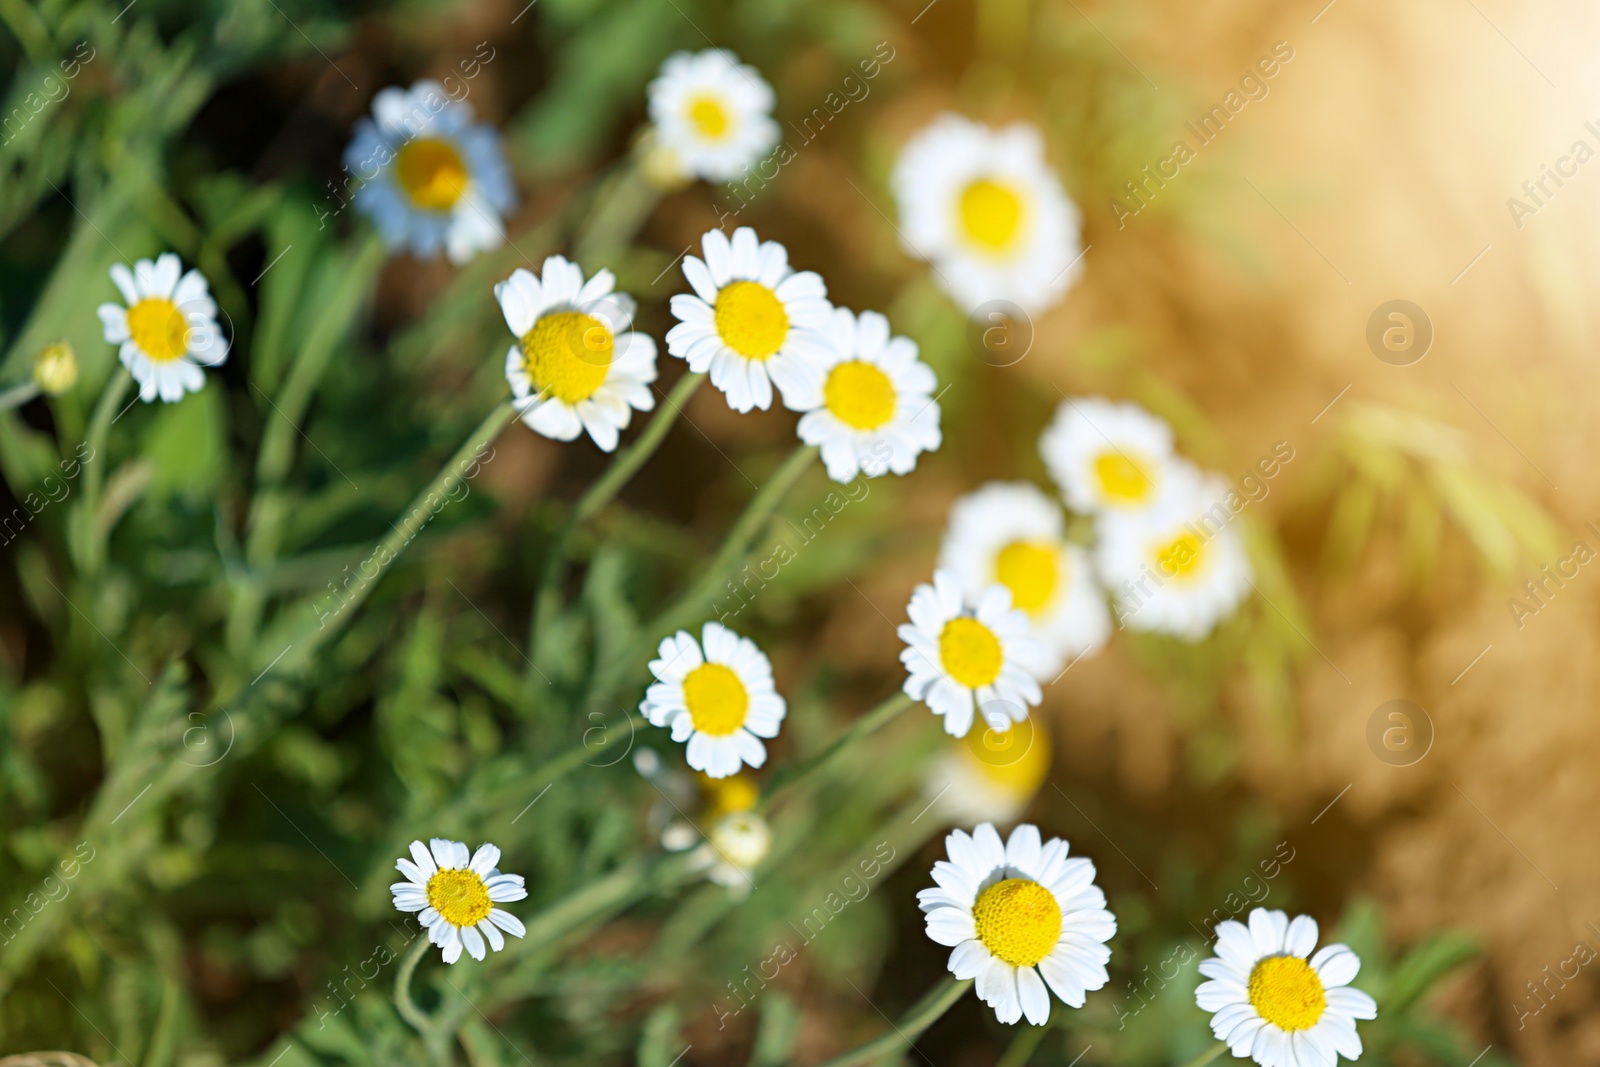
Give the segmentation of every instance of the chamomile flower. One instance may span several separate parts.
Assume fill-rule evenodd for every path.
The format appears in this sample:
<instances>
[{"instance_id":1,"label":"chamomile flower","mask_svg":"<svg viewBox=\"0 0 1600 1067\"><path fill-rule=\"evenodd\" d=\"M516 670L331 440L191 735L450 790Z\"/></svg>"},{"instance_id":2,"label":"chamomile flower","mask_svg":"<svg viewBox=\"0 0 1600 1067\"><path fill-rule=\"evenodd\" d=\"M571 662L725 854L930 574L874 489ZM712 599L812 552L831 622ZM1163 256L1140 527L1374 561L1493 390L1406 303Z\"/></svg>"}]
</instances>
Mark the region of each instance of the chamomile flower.
<instances>
[{"instance_id":1,"label":"chamomile flower","mask_svg":"<svg viewBox=\"0 0 1600 1067\"><path fill-rule=\"evenodd\" d=\"M109 274L127 306L108 301L97 308L106 342L119 346L119 359L139 384L142 401L178 402L188 392L199 392L206 382L201 367L223 364L230 348L216 320L218 309L210 295L206 278L195 268L183 273L179 256L167 252L154 260L139 260L131 270L124 264L113 264Z\"/></svg>"},{"instance_id":2,"label":"chamomile flower","mask_svg":"<svg viewBox=\"0 0 1600 1067\"><path fill-rule=\"evenodd\" d=\"M687 742L686 759L689 766L714 778L725 778L738 772L742 763L757 768L765 763L766 750L760 739L776 737L786 712L785 700L775 691L769 660L750 639L741 637L717 622L706 622L699 643L685 630L660 642L659 657L648 665L657 682L649 687L639 710L655 727L670 727L673 741Z\"/></svg>"},{"instance_id":3,"label":"chamomile flower","mask_svg":"<svg viewBox=\"0 0 1600 1067\"><path fill-rule=\"evenodd\" d=\"M952 508L938 563L959 575L966 596L975 599L991 584L1000 583L1011 592L1013 606L1028 614L1034 636L1043 652L1035 667L1042 681L1055 677L1064 664L1097 650L1107 639L1112 628L1103 593L1095 580L1087 551L1064 539L1064 516L1058 503L1031 484L994 482L958 500Z\"/></svg>"},{"instance_id":4,"label":"chamomile flower","mask_svg":"<svg viewBox=\"0 0 1600 1067\"><path fill-rule=\"evenodd\" d=\"M1226 500L1230 492L1225 482L1213 475L1203 475L1185 463L1168 465L1171 488L1151 510L1136 514L1103 513L1097 521L1096 563L1103 581L1114 597L1118 623L1132 629L1168 633L1193 642L1205 638L1219 621L1231 615L1253 586L1251 568Z\"/></svg>"},{"instance_id":5,"label":"chamomile flower","mask_svg":"<svg viewBox=\"0 0 1600 1067\"><path fill-rule=\"evenodd\" d=\"M781 131L771 116L775 95L757 71L726 50L712 49L697 53L677 52L666 59L658 76L648 86L649 111L658 146L680 173L716 181L735 179L777 143Z\"/></svg>"},{"instance_id":6,"label":"chamomile flower","mask_svg":"<svg viewBox=\"0 0 1600 1067\"><path fill-rule=\"evenodd\" d=\"M391 250L409 250L420 259L433 259L443 251L453 263L464 263L479 251L496 247L504 241L502 218L514 208L517 196L497 131L485 124L475 124L472 106L450 98L438 82L421 79L408 90L397 87L384 88L373 98L372 117L359 120L344 156L345 171L362 183L353 195L356 208L369 217Z\"/></svg>"},{"instance_id":7,"label":"chamomile flower","mask_svg":"<svg viewBox=\"0 0 1600 1067\"><path fill-rule=\"evenodd\" d=\"M1047 988L1069 1007L1083 1007L1087 993L1107 984L1108 941L1117 931L1116 919L1107 909L1103 892L1094 883L1096 871L1090 859L1068 857L1068 842L1057 837L1043 844L1037 826L1018 825L1004 844L992 823L981 823L970 836L959 828L946 837L948 859L936 862L931 873L938 886L918 892L929 938L953 949L947 965L956 979L975 979L975 991L1003 1023L1012 1025L1024 1017L1033 1025L1046 1024L1051 1010Z\"/></svg>"},{"instance_id":8,"label":"chamomile flower","mask_svg":"<svg viewBox=\"0 0 1600 1067\"><path fill-rule=\"evenodd\" d=\"M1290 921L1283 911L1256 908L1248 916L1248 925L1227 919L1216 926L1215 956L1200 962L1198 971L1209 979L1196 989L1196 1004L1212 1014L1211 1029L1236 1058L1250 1058L1263 1067L1336 1067L1338 1056L1355 1062L1364 1050L1355 1022L1376 1019L1377 1005L1371 996L1349 986L1359 971L1360 959L1344 944L1330 944L1316 951L1318 924L1303 914Z\"/></svg>"},{"instance_id":9,"label":"chamomile flower","mask_svg":"<svg viewBox=\"0 0 1600 1067\"><path fill-rule=\"evenodd\" d=\"M1045 161L1042 138L1036 127L1022 122L994 130L950 112L938 117L904 146L890 179L897 203L903 244L909 254L933 262L936 277L949 296L969 312L994 299L1013 302L1029 313L1049 307L1073 284L1080 270L1080 214Z\"/></svg>"},{"instance_id":10,"label":"chamomile flower","mask_svg":"<svg viewBox=\"0 0 1600 1067\"><path fill-rule=\"evenodd\" d=\"M966 737L976 712L981 710L990 729L1002 731L1027 717L1027 706L1040 704L1043 692L1031 672L1039 647L1029 635L1028 616L1012 607L1010 595L1003 585L990 585L972 608L964 598L959 577L952 571L938 570L931 583L916 587L907 608L911 623L899 625L897 633L907 646L899 655L909 674L903 688L907 695L926 703L933 713L943 717L945 731L954 737Z\"/></svg>"},{"instance_id":11,"label":"chamomile flower","mask_svg":"<svg viewBox=\"0 0 1600 1067\"><path fill-rule=\"evenodd\" d=\"M454 964L465 951L480 962L489 948L499 952L505 945L501 930L521 939L525 933L524 924L513 915L493 905L521 900L527 896L523 876L501 873L497 867L501 854L499 847L486 843L470 855L464 843L434 837L426 847L420 839L410 845L412 860L400 859L395 865L408 880L390 885L397 910L419 913L418 920L428 931L430 943L441 947L444 962Z\"/></svg>"},{"instance_id":12,"label":"chamomile flower","mask_svg":"<svg viewBox=\"0 0 1600 1067\"><path fill-rule=\"evenodd\" d=\"M604 269L586 281L580 268L557 254L544 260L541 278L522 268L494 287L505 320L518 341L507 352L506 375L523 421L534 431L557 440L570 441L586 430L599 448L608 452L617 447L619 431L628 427L633 409L648 411L655 405L650 385L656 378L656 342L648 335L630 331L635 305L631 297L613 292L614 276Z\"/></svg>"},{"instance_id":13,"label":"chamomile flower","mask_svg":"<svg viewBox=\"0 0 1600 1067\"><path fill-rule=\"evenodd\" d=\"M904 337L891 337L887 318L871 310L857 315L838 307L832 313L828 331L829 347L817 362L819 376L811 392L793 406L804 412L796 430L805 443L819 446L828 477L844 484L860 474L875 478L887 472L903 476L915 468L918 454L938 449L942 441L937 400L931 395L938 382L932 370L919 359L916 343Z\"/></svg>"},{"instance_id":14,"label":"chamomile flower","mask_svg":"<svg viewBox=\"0 0 1600 1067\"><path fill-rule=\"evenodd\" d=\"M669 306L679 322L666 333L669 354L685 359L693 372L707 372L735 411L769 408L775 384L786 406L798 410L796 402L815 393L817 381L816 360L827 354L831 306L822 279L815 272L795 272L789 267L786 248L775 241L759 242L754 230L740 226L730 240L715 228L701 238L704 257L685 256L683 270L695 293L674 295Z\"/></svg>"},{"instance_id":15,"label":"chamomile flower","mask_svg":"<svg viewBox=\"0 0 1600 1067\"><path fill-rule=\"evenodd\" d=\"M1098 398L1074 398L1061 403L1039 443L1042 458L1072 511L1088 514L1140 511L1155 505L1164 488L1173 455L1173 436L1169 425L1132 403L1118 403Z\"/></svg>"},{"instance_id":16,"label":"chamomile flower","mask_svg":"<svg viewBox=\"0 0 1600 1067\"><path fill-rule=\"evenodd\" d=\"M939 817L948 823L971 824L982 821L1006 824L1013 821L1025 811L1048 776L1051 763L1051 744L1048 731L1033 716L1001 732L986 727L970 731L964 739L949 741L931 765L924 781L924 793L936 807Z\"/></svg>"}]
</instances>

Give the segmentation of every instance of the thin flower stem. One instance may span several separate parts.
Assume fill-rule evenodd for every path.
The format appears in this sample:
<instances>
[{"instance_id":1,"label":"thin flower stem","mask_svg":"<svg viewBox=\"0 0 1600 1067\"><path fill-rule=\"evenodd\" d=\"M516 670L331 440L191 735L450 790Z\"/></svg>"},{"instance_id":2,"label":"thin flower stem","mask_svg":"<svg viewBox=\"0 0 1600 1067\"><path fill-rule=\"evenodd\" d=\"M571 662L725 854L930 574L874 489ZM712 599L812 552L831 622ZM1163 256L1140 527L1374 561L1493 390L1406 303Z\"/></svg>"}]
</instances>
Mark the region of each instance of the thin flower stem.
<instances>
[{"instance_id":1,"label":"thin flower stem","mask_svg":"<svg viewBox=\"0 0 1600 1067\"><path fill-rule=\"evenodd\" d=\"M639 437L615 456L605 474L582 495L552 545L541 578L536 601L534 628L529 638L529 649L536 650L524 674L530 685L536 676L535 664L545 661L546 656L538 643L546 638L561 608L563 583L571 539L576 530L611 502L655 452L693 394L705 379L705 374L689 373L680 379Z\"/></svg>"},{"instance_id":2,"label":"thin flower stem","mask_svg":"<svg viewBox=\"0 0 1600 1067\"><path fill-rule=\"evenodd\" d=\"M902 691L885 700L859 718L825 749L802 763L790 766L774 774L763 796L762 807L767 808L780 792L824 766L853 742L869 736L893 720L913 704L913 700Z\"/></svg>"},{"instance_id":3,"label":"thin flower stem","mask_svg":"<svg viewBox=\"0 0 1600 1067\"><path fill-rule=\"evenodd\" d=\"M1183 1067L1204 1067L1214 1061L1227 1051L1228 1046L1221 1042L1216 1042L1209 1050L1186 1063Z\"/></svg>"},{"instance_id":4,"label":"thin flower stem","mask_svg":"<svg viewBox=\"0 0 1600 1067\"><path fill-rule=\"evenodd\" d=\"M417 1006L411 994L410 986L413 975L419 962L428 949L431 942L426 934L418 934L414 939L413 945L402 960L396 974L394 992L394 999L397 1010L403 1019L414 1028L425 1041L429 1039L433 1026L431 1018Z\"/></svg>"},{"instance_id":5,"label":"thin flower stem","mask_svg":"<svg viewBox=\"0 0 1600 1067\"><path fill-rule=\"evenodd\" d=\"M1062 1011L1058 1009L1053 1012L1045 1024L1040 1026L1029 1025L1021 1028L994 1067L1024 1067L1052 1028L1056 1020L1061 1017Z\"/></svg>"},{"instance_id":6,"label":"thin flower stem","mask_svg":"<svg viewBox=\"0 0 1600 1067\"><path fill-rule=\"evenodd\" d=\"M716 558L691 588L647 626L644 637L652 643L663 634L690 624L710 614L712 597L750 553L758 537L791 488L810 467L817 453L817 447L801 444L768 479L755 495L729 534Z\"/></svg>"},{"instance_id":7,"label":"thin flower stem","mask_svg":"<svg viewBox=\"0 0 1600 1067\"><path fill-rule=\"evenodd\" d=\"M906 1012L890 1031L871 1041L826 1062L822 1067L852 1067L886 1057L909 1045L948 1011L972 985L972 979L958 981L952 977L947 977L934 987Z\"/></svg>"},{"instance_id":8,"label":"thin flower stem","mask_svg":"<svg viewBox=\"0 0 1600 1067\"><path fill-rule=\"evenodd\" d=\"M103 562L105 551L104 541L110 530L101 530L98 515L105 466L104 451L109 430L132 379L131 373L125 368L118 368L107 382L91 417L84 441L90 447L89 460L85 462L82 498L77 529L77 551L79 570L87 576L96 573Z\"/></svg>"},{"instance_id":9,"label":"thin flower stem","mask_svg":"<svg viewBox=\"0 0 1600 1067\"><path fill-rule=\"evenodd\" d=\"M653 212L661 199L661 191L646 178L637 160L631 156L613 176L599 195L596 205L574 243L574 257L581 263L605 260L627 246Z\"/></svg>"},{"instance_id":10,"label":"thin flower stem","mask_svg":"<svg viewBox=\"0 0 1600 1067\"><path fill-rule=\"evenodd\" d=\"M40 394L39 386L34 381L27 381L0 392L0 412L12 410L27 403Z\"/></svg>"}]
</instances>

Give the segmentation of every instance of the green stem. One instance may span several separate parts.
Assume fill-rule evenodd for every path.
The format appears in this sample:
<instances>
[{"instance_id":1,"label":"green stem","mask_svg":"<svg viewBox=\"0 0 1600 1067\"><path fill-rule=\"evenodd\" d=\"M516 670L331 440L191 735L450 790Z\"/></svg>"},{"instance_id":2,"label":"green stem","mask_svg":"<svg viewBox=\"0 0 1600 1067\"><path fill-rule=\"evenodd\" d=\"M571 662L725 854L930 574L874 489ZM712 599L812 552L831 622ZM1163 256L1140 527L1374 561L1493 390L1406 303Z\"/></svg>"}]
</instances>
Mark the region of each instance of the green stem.
<instances>
[{"instance_id":1,"label":"green stem","mask_svg":"<svg viewBox=\"0 0 1600 1067\"><path fill-rule=\"evenodd\" d=\"M529 638L529 647L536 650L525 674L529 684L536 675L535 664L547 661L546 649L539 648L539 642L547 637L561 608L563 582L571 539L576 530L608 504L657 450L684 407L706 376L692 373L683 376L666 397L664 403L638 438L616 456L603 476L582 495L552 545L542 573L536 600L534 628Z\"/></svg>"},{"instance_id":2,"label":"green stem","mask_svg":"<svg viewBox=\"0 0 1600 1067\"><path fill-rule=\"evenodd\" d=\"M646 627L645 636L653 644L660 635L685 626L708 614L711 602L718 589L746 558L759 535L790 489L810 467L817 453L816 446L800 445L758 491L728 536L714 561L691 588Z\"/></svg>"},{"instance_id":3,"label":"green stem","mask_svg":"<svg viewBox=\"0 0 1600 1067\"><path fill-rule=\"evenodd\" d=\"M1204 1067L1218 1058L1227 1050L1228 1046L1218 1041L1209 1050L1186 1063L1183 1067Z\"/></svg>"},{"instance_id":4,"label":"green stem","mask_svg":"<svg viewBox=\"0 0 1600 1067\"><path fill-rule=\"evenodd\" d=\"M1049 1020L1042 1026L1029 1025L1021 1028L994 1067L1024 1067L1050 1030L1054 1021L1063 1014L1058 1010L1052 1013Z\"/></svg>"},{"instance_id":5,"label":"green stem","mask_svg":"<svg viewBox=\"0 0 1600 1067\"><path fill-rule=\"evenodd\" d=\"M432 1019L416 1005L411 994L410 986L413 975L419 962L430 946L430 941L426 934L419 933L414 939L414 943L400 964L395 978L394 999L397 1010L403 1019L414 1028L425 1041L429 1038L432 1028Z\"/></svg>"},{"instance_id":6,"label":"green stem","mask_svg":"<svg viewBox=\"0 0 1600 1067\"><path fill-rule=\"evenodd\" d=\"M79 568L86 576L95 574L103 562L105 551L104 541L110 532L99 528L98 513L106 461L102 455L110 428L133 377L126 368L118 368L107 382L92 415L86 434L86 442L90 449L90 458L84 464L83 494L77 531Z\"/></svg>"},{"instance_id":7,"label":"green stem","mask_svg":"<svg viewBox=\"0 0 1600 1067\"><path fill-rule=\"evenodd\" d=\"M631 157L600 193L582 232L574 242L574 256L578 262L585 264L606 260L628 245L660 201L661 191L646 179L637 161Z\"/></svg>"},{"instance_id":8,"label":"green stem","mask_svg":"<svg viewBox=\"0 0 1600 1067\"><path fill-rule=\"evenodd\" d=\"M479 453L509 425L517 413L511 400L505 400L491 411L416 499L404 517L374 549L367 559L374 564L375 572L371 579L362 574L363 581L339 607L339 614L362 604L386 570L433 516L437 508L466 478L466 469L478 461Z\"/></svg>"},{"instance_id":9,"label":"green stem","mask_svg":"<svg viewBox=\"0 0 1600 1067\"><path fill-rule=\"evenodd\" d=\"M885 1057L900 1050L911 1043L949 1010L972 985L972 980L957 980L947 977L927 993L903 1015L890 1031L871 1041L826 1062L822 1067L851 1067Z\"/></svg>"},{"instance_id":10,"label":"green stem","mask_svg":"<svg viewBox=\"0 0 1600 1067\"><path fill-rule=\"evenodd\" d=\"M801 763L787 767L774 774L764 791L762 808L768 807L779 791L793 784L824 766L855 741L869 736L896 718L915 703L907 694L900 692L882 702L859 718L824 750Z\"/></svg>"},{"instance_id":11,"label":"green stem","mask_svg":"<svg viewBox=\"0 0 1600 1067\"><path fill-rule=\"evenodd\" d=\"M38 384L32 381L28 381L0 392L0 411L10 411L27 403L39 395L40 390Z\"/></svg>"}]
</instances>

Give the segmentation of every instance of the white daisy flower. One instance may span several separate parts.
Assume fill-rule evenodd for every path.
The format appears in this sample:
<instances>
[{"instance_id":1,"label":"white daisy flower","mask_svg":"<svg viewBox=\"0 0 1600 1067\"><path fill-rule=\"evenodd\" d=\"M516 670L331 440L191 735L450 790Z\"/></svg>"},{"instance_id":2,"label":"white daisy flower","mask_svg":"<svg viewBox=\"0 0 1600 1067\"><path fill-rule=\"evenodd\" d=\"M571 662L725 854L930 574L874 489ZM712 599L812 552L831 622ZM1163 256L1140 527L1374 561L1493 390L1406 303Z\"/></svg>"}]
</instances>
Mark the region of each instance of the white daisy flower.
<instances>
[{"instance_id":1,"label":"white daisy flower","mask_svg":"<svg viewBox=\"0 0 1600 1067\"><path fill-rule=\"evenodd\" d=\"M148 403L158 397L168 403L180 401L187 392L199 392L206 382L201 367L223 364L230 348L216 320L218 309L210 295L206 278L195 268L182 273L180 257L168 252L153 260L138 260L131 270L123 264L112 265L109 275L127 304L102 303L97 310L107 342L119 346L119 359L140 385L140 398Z\"/></svg>"},{"instance_id":2,"label":"white daisy flower","mask_svg":"<svg viewBox=\"0 0 1600 1067\"><path fill-rule=\"evenodd\" d=\"M799 411L796 402L815 393L818 377L815 361L827 355L831 307L822 278L812 271L796 273L789 266L785 246L773 241L759 242L754 230L740 226L730 240L717 228L702 236L704 258L685 256L683 270L695 293L673 295L669 307L679 322L666 333L669 354L685 359L694 373L709 372L712 383L724 393L731 408L740 412L769 408L775 384L786 406Z\"/></svg>"},{"instance_id":3,"label":"white daisy flower","mask_svg":"<svg viewBox=\"0 0 1600 1067\"><path fill-rule=\"evenodd\" d=\"M1001 732L986 728L970 731L965 738L948 742L930 765L924 781L924 795L936 805L939 817L947 823L970 824L984 821L1007 825L1022 815L1047 779L1051 764L1051 744L1048 732L1034 716Z\"/></svg>"},{"instance_id":4,"label":"white daisy flower","mask_svg":"<svg viewBox=\"0 0 1600 1067\"><path fill-rule=\"evenodd\" d=\"M931 873L938 886L919 891L918 898L931 940L954 948L947 965L957 979L976 979L975 990L1001 1023L1013 1024L1025 1016L1032 1025L1044 1025L1051 1014L1047 987L1069 1007L1083 1007L1087 993L1107 984L1108 941L1117 931L1116 919L1107 909L1103 892L1094 884L1096 869L1088 858L1068 858L1068 842L1057 837L1042 845L1038 828L1028 823L1015 828L1003 846L994 825L984 822L970 836L958 828L945 839L949 859L936 862Z\"/></svg>"},{"instance_id":5,"label":"white daisy flower","mask_svg":"<svg viewBox=\"0 0 1600 1067\"><path fill-rule=\"evenodd\" d=\"M557 440L570 441L586 430L597 446L608 453L617 447L619 431L628 427L633 409L651 411L655 402L650 386L656 379L656 342L648 335L630 331L635 307L632 297L613 292L614 278L609 270L601 270L585 282L581 268L557 254L544 260L541 278L522 268L494 288L506 322L518 340L507 352L506 375L523 421L534 431Z\"/></svg>"},{"instance_id":6,"label":"white daisy flower","mask_svg":"<svg viewBox=\"0 0 1600 1067\"><path fill-rule=\"evenodd\" d=\"M460 958L463 948L476 960L484 960L489 947L498 952L505 946L501 930L521 939L526 932L522 921L494 904L526 899L523 876L501 873L497 867L501 854L499 847L485 843L470 855L464 843L434 837L426 847L420 839L410 845L412 860L400 859L395 865L408 880L390 885L395 907L402 912L420 912L417 919L428 931L430 943L441 947L444 962L453 964Z\"/></svg>"},{"instance_id":7,"label":"white daisy flower","mask_svg":"<svg viewBox=\"0 0 1600 1067\"><path fill-rule=\"evenodd\" d=\"M773 91L754 68L739 63L737 56L727 50L711 49L697 53L677 52L666 59L658 76L648 86L649 111L659 146L680 172L714 181L730 180L739 176L779 141L780 129L771 116L775 101Z\"/></svg>"},{"instance_id":8,"label":"white daisy flower","mask_svg":"<svg viewBox=\"0 0 1600 1067\"><path fill-rule=\"evenodd\" d=\"M793 406L804 412L796 432L806 444L818 445L829 477L844 484L860 474L875 478L889 471L902 476L914 469L920 452L937 450L942 442L937 399L931 395L938 382L932 370L919 360L916 343L904 337L891 337L888 319L876 312L863 312L858 317L845 308L835 308L828 329L829 347L817 362L819 375L812 391Z\"/></svg>"},{"instance_id":9,"label":"white daisy flower","mask_svg":"<svg viewBox=\"0 0 1600 1067\"><path fill-rule=\"evenodd\" d=\"M700 644L685 630L660 642L659 657L648 665L657 682L650 686L639 710L652 725L671 728L673 741L687 742L686 760L690 767L714 778L725 778L738 772L742 763L758 769L766 760L766 750L760 739L776 737L786 712L785 700L775 691L769 660L752 641L715 622L706 622Z\"/></svg>"},{"instance_id":10,"label":"white daisy flower","mask_svg":"<svg viewBox=\"0 0 1600 1067\"><path fill-rule=\"evenodd\" d=\"M1203 475L1184 462L1168 464L1169 489L1151 510L1137 514L1103 513L1097 520L1095 559L1102 580L1114 597L1117 622L1132 629L1172 634L1193 642L1205 638L1219 621L1231 615L1252 588L1252 570L1225 500L1230 491L1226 483L1214 475Z\"/></svg>"},{"instance_id":11,"label":"white daisy flower","mask_svg":"<svg viewBox=\"0 0 1600 1067\"><path fill-rule=\"evenodd\" d=\"M478 252L499 246L505 240L501 218L516 206L515 189L497 131L485 124L475 124L471 106L448 97L439 83L421 79L408 90L392 86L379 91L373 99L373 117L360 119L344 155L345 171L362 183L353 195L356 208L370 218L391 250L409 249L418 259L433 259L443 251L453 263L464 263Z\"/></svg>"},{"instance_id":12,"label":"white daisy flower","mask_svg":"<svg viewBox=\"0 0 1600 1067\"><path fill-rule=\"evenodd\" d=\"M1012 608L1010 594L1003 585L990 585L971 609L963 598L960 580L953 571L937 570L931 584L917 585L907 608L911 624L901 624L896 631L907 646L899 656L909 672L903 691L943 718L945 731L954 737L966 737L977 710L983 713L990 730L1002 731L1027 717L1027 707L1041 703L1041 689L1031 672L1039 653L1024 612Z\"/></svg>"},{"instance_id":13,"label":"white daisy flower","mask_svg":"<svg viewBox=\"0 0 1600 1067\"><path fill-rule=\"evenodd\" d=\"M1066 663L1101 648L1112 630L1109 613L1085 549L1064 540L1064 517L1059 504L1032 484L993 482L959 499L953 506L940 553L939 566L957 573L967 597L975 600L990 584L1003 584L1011 593L1013 606L1026 612L1043 653L1035 666L1041 681L1054 678Z\"/></svg>"},{"instance_id":14,"label":"white daisy flower","mask_svg":"<svg viewBox=\"0 0 1600 1067\"><path fill-rule=\"evenodd\" d=\"M1330 944L1312 954L1318 939L1318 924L1303 914L1290 921L1283 911L1256 908L1248 916L1248 925L1227 919L1216 926L1215 956L1200 962L1198 971L1210 979L1196 989L1196 1003L1202 1010L1214 1013L1210 1025L1215 1036L1228 1045L1235 1058L1251 1058L1262 1067L1335 1067L1339 1056L1355 1062L1363 1051L1355 1021L1376 1019L1377 1008L1372 996L1348 986L1359 971L1360 959L1344 944Z\"/></svg>"},{"instance_id":15,"label":"white daisy flower","mask_svg":"<svg viewBox=\"0 0 1600 1067\"><path fill-rule=\"evenodd\" d=\"M1152 507L1162 493L1173 454L1173 433L1167 424L1133 403L1118 403L1099 398L1076 398L1063 401L1039 442L1041 456L1072 510L1085 514L1118 511L1139 511Z\"/></svg>"},{"instance_id":16,"label":"white daisy flower","mask_svg":"<svg viewBox=\"0 0 1600 1067\"><path fill-rule=\"evenodd\" d=\"M1026 312L1041 311L1055 302L1080 274L1080 213L1045 160L1042 137L1036 127L1021 122L995 130L949 112L938 117L904 146L890 179L897 203L903 245L909 254L933 262L937 279L953 300L970 312L994 299L1014 302Z\"/></svg>"}]
</instances>

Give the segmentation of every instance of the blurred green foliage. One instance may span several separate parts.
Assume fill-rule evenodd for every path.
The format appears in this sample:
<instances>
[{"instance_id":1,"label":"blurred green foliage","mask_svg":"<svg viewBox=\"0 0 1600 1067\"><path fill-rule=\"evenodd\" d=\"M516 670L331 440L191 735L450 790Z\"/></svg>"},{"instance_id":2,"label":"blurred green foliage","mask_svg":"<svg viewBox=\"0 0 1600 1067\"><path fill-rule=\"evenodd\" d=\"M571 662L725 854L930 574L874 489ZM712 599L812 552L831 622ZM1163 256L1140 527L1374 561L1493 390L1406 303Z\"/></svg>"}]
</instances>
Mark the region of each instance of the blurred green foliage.
<instances>
[{"instance_id":1,"label":"blurred green foliage","mask_svg":"<svg viewBox=\"0 0 1600 1067\"><path fill-rule=\"evenodd\" d=\"M681 429L650 477L664 489L614 503L574 535L578 573L530 641L536 578L594 465L580 458L532 508L507 508L482 484L439 514L398 562L330 622L324 608L505 393L492 282L588 233L642 112L642 88L668 52L716 38L785 84L826 84L881 40L911 37L912 7L855 0L543 0L524 17L478 10L465 39L495 41L509 150L536 203L504 248L453 274L424 273L425 308L373 313L384 252L347 212L325 224L343 126L384 80L410 80L453 33L454 4L241 0L0 0L9 115L79 56L70 88L0 146L0 385L24 379L36 348L67 338L83 363L75 390L0 417L0 474L17 502L92 443L71 489L6 546L0 661L0 921L0 1041L8 1049L59 1047L141 1067L418 1063L424 1050L388 995L411 931L388 902L393 863L415 836L495 841L529 882L528 938L479 966L424 964L414 989L473 1065L675 1061L783 1064L868 1038L943 971L912 907L938 826L918 818L922 767L939 738L910 716L804 779L774 816L775 848L747 902L697 881L660 849L644 814L661 800L625 757L662 739L634 731L652 620L705 565L750 493L709 440ZM1244 671L1271 728L1290 733L1293 677L1310 627L1271 531L1252 525L1249 542L1263 596L1206 646L1138 641L1137 661L1168 685L1191 747L1192 778L1239 821L1226 858L1163 840L1162 827L1122 805L1115 834L1172 889L1152 895L1133 877L1110 888L1121 917L1111 988L1048 1032L1005 1033L967 1001L935 1030L1006 1049L1007 1062L1064 1063L1161 1064L1205 1049L1191 966L1123 1031L1124 987L1165 959L1268 846L1255 805L1226 793L1238 745L1216 712L1226 680ZM976 110L1040 101L1070 189L1096 204L1159 145L1169 112L1088 23L1059 5L943 3L930 22L978 28L957 56L943 40L885 74L884 87L965 69L955 90ZM105 408L116 361L92 310L112 295L107 268L167 249L207 273L234 345L228 364L182 404ZM1381 497L1404 491L1403 464L1420 465L1431 494L1405 494L1420 545L1447 514L1496 565L1539 530L1535 517L1451 459L1365 415L1341 455L1361 474L1335 497L1341 543L1358 547ZM824 597L883 554L929 544L894 529L906 485L882 486L766 589L748 622L766 645L800 647ZM1383 1015L1366 1033L1372 1063L1405 1046L1429 1062L1461 1062L1465 1040L1421 1010L1425 992L1475 949L1448 934L1395 954L1367 904L1344 920ZM948 383L947 440L982 432L961 318L893 248L888 221L866 213L876 258L854 269ZM794 764L823 751L854 716L900 684L893 663L862 677L819 663L799 668L780 754ZM758 997L743 983L809 912L882 847L885 871ZM596 247L660 325L671 248ZM828 151L859 158L860 183L880 195L896 144L864 128L858 152L842 136ZM1205 420L1151 380L1135 396L1201 442ZM782 461L781 449L756 437L734 459L760 485ZM827 490L813 466L779 512L801 515ZM288 152L287 171L253 153Z\"/></svg>"}]
</instances>

